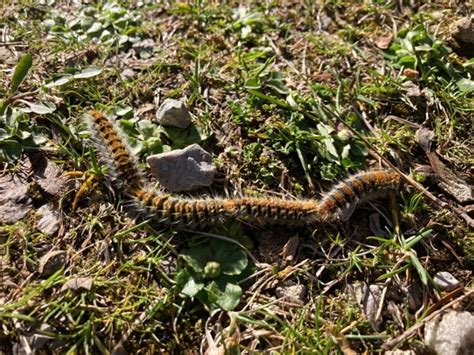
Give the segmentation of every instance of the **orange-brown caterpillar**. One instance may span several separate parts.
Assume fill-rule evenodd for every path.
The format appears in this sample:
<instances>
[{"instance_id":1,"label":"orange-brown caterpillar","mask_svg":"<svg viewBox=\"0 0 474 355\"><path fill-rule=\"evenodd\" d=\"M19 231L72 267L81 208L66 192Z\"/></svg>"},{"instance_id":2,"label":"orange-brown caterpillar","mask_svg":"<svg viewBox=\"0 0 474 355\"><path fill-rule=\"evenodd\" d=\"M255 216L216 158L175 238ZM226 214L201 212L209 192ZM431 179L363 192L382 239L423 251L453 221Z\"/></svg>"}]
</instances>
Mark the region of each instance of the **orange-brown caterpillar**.
<instances>
[{"instance_id":1,"label":"orange-brown caterpillar","mask_svg":"<svg viewBox=\"0 0 474 355\"><path fill-rule=\"evenodd\" d=\"M250 221L256 223L293 223L308 224L317 220L318 202L313 200L290 200L267 198L246 198L222 199L218 198L210 199L189 199L173 197L147 189L135 190L133 195L137 206L149 216L167 223L185 225L191 225L206 224L224 220L231 218Z\"/></svg>"},{"instance_id":2,"label":"orange-brown caterpillar","mask_svg":"<svg viewBox=\"0 0 474 355\"><path fill-rule=\"evenodd\" d=\"M338 218L341 211L354 206L360 201L372 196L382 191L396 189L400 183L400 177L397 173L383 170L364 172L352 176L338 184L318 200L289 200L273 198L253 198L249 197L235 198L189 199L176 197L161 193L148 187L138 169L131 153L114 126L106 116L97 111L92 111L90 117L92 127L97 133L97 138L103 143L98 147L102 150L109 168L111 179L117 183L139 211L150 217L169 224L190 225L207 224L231 218L247 221L253 223L261 223L308 224L331 221Z\"/></svg>"},{"instance_id":3,"label":"orange-brown caterpillar","mask_svg":"<svg viewBox=\"0 0 474 355\"><path fill-rule=\"evenodd\" d=\"M399 174L392 171L378 170L359 173L350 177L336 185L328 192L324 194L320 200L318 210L318 216L320 221L327 221L336 216L340 210L344 210L353 206L362 200L373 197L388 190L396 190L400 185L401 179Z\"/></svg>"},{"instance_id":4,"label":"orange-brown caterpillar","mask_svg":"<svg viewBox=\"0 0 474 355\"><path fill-rule=\"evenodd\" d=\"M104 115L98 111L92 111L90 114L91 129L95 132L96 136L101 142L98 146L102 152L103 157L109 168L109 176L115 184L127 190L138 188L144 185L144 180L135 163L133 156L115 128L112 122Z\"/></svg>"}]
</instances>

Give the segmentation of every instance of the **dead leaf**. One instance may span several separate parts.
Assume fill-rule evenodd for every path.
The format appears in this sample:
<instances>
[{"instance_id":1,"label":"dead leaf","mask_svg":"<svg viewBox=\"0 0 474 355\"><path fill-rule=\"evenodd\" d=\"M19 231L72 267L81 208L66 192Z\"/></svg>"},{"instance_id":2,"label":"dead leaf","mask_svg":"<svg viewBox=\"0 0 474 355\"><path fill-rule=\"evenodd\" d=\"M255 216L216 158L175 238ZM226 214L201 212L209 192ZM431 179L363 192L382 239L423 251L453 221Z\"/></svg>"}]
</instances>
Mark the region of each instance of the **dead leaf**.
<instances>
[{"instance_id":1,"label":"dead leaf","mask_svg":"<svg viewBox=\"0 0 474 355\"><path fill-rule=\"evenodd\" d=\"M421 128L416 131L415 135L419 144L426 154L438 181L440 188L455 198L458 202L463 203L469 202L474 200L474 193L472 187L456 173L454 172L445 165L434 150L435 134L433 131L425 128Z\"/></svg>"},{"instance_id":2,"label":"dead leaf","mask_svg":"<svg viewBox=\"0 0 474 355\"><path fill-rule=\"evenodd\" d=\"M410 78L415 79L419 77L419 72L415 70L409 68L405 68L407 69L404 69L403 73L406 77Z\"/></svg>"},{"instance_id":3,"label":"dead leaf","mask_svg":"<svg viewBox=\"0 0 474 355\"><path fill-rule=\"evenodd\" d=\"M300 243L298 235L292 237L287 241L283 247L282 251L280 254L282 257L283 262L284 260L285 265L289 265L290 264L295 260L298 247Z\"/></svg>"},{"instance_id":4,"label":"dead leaf","mask_svg":"<svg viewBox=\"0 0 474 355\"><path fill-rule=\"evenodd\" d=\"M51 275L65 265L66 261L66 252L62 250L52 250L40 258L39 264L38 271L43 277L47 277Z\"/></svg>"},{"instance_id":5,"label":"dead leaf","mask_svg":"<svg viewBox=\"0 0 474 355\"><path fill-rule=\"evenodd\" d=\"M76 278L73 278L64 283L60 291L64 291L69 289L74 291L81 290L90 291L92 287L93 282L92 278L88 277L80 277Z\"/></svg>"},{"instance_id":6,"label":"dead leaf","mask_svg":"<svg viewBox=\"0 0 474 355\"><path fill-rule=\"evenodd\" d=\"M375 45L380 49L387 49L390 45L391 42L393 38L393 34L389 34L391 35L378 37L375 41Z\"/></svg>"}]
</instances>

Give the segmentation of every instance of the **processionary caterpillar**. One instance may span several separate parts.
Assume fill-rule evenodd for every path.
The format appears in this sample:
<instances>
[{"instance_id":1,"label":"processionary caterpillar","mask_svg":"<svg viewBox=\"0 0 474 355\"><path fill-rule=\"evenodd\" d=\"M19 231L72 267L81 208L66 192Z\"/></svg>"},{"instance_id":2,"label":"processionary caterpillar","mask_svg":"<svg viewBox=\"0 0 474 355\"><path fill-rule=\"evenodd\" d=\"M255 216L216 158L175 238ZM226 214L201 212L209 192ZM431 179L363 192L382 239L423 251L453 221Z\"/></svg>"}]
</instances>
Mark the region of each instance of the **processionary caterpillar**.
<instances>
[{"instance_id":1,"label":"processionary caterpillar","mask_svg":"<svg viewBox=\"0 0 474 355\"><path fill-rule=\"evenodd\" d=\"M91 128L95 135L95 141L109 169L109 177L113 182L147 218L151 217L163 223L182 225L200 225L213 223L231 218L247 221L251 223L308 224L327 222L337 219L345 209L355 206L359 202L383 191L396 189L401 181L399 173L383 170L362 172L352 176L336 185L319 199L298 200L290 200L275 198L255 198L251 197L233 198L194 199L177 197L162 193L149 187L139 170L133 156L119 132L114 125L105 115L98 111L93 111L88 115Z\"/></svg>"},{"instance_id":2,"label":"processionary caterpillar","mask_svg":"<svg viewBox=\"0 0 474 355\"><path fill-rule=\"evenodd\" d=\"M108 173L110 178L114 185L122 188L126 191L132 191L140 188L145 185L145 181L137 166L132 154L112 122L104 115L98 111L92 111L89 116L90 128L94 135L96 145L101 152L102 157L109 169Z\"/></svg>"}]
</instances>

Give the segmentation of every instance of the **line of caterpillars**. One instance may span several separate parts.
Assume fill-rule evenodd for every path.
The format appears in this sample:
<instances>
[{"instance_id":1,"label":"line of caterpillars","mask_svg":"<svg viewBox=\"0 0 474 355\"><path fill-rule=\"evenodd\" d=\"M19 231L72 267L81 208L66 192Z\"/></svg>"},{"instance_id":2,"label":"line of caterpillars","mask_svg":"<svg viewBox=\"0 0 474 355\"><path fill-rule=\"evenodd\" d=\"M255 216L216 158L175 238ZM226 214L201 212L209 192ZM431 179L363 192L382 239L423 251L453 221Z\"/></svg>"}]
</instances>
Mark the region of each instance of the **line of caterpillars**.
<instances>
[{"instance_id":1,"label":"line of caterpillars","mask_svg":"<svg viewBox=\"0 0 474 355\"><path fill-rule=\"evenodd\" d=\"M233 218L257 224L263 223L294 224L308 224L328 222L337 219L344 210L355 206L358 202L382 191L398 189L401 181L400 176L397 172L381 170L358 173L339 183L317 200L288 200L276 198L253 198L249 197L235 198L189 199L176 197L159 192L149 187L138 168L134 158L115 126L105 115L98 111L92 111L88 116L91 130L95 133L97 144L109 168L109 176L113 184L134 204L136 209L144 213L147 218L151 217L161 222L183 225L203 225Z\"/></svg>"}]
</instances>

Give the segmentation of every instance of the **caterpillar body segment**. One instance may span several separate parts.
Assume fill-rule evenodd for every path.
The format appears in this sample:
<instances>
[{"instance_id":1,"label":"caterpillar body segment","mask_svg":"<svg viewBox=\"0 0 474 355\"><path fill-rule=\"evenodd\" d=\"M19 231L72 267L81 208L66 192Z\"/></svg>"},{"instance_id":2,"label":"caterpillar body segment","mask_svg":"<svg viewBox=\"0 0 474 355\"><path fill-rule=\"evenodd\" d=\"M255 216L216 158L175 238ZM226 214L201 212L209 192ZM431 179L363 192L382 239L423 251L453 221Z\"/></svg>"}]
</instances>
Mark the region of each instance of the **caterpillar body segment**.
<instances>
[{"instance_id":1,"label":"caterpillar body segment","mask_svg":"<svg viewBox=\"0 0 474 355\"><path fill-rule=\"evenodd\" d=\"M192 226L212 224L232 218L236 215L231 199L189 199L176 197L161 193L148 189L138 189L132 194L134 202L141 210L145 216L166 224L184 226Z\"/></svg>"},{"instance_id":2,"label":"caterpillar body segment","mask_svg":"<svg viewBox=\"0 0 474 355\"><path fill-rule=\"evenodd\" d=\"M320 200L318 214L320 222L328 221L336 218L342 212L352 209L358 204L368 199L374 198L391 190L396 191L401 183L401 178L399 174L393 171L381 170L362 172L351 176L335 186L328 192L324 194Z\"/></svg>"},{"instance_id":3,"label":"caterpillar body segment","mask_svg":"<svg viewBox=\"0 0 474 355\"><path fill-rule=\"evenodd\" d=\"M135 191L132 195L137 205L147 216L168 224L176 224L184 226L205 225L232 219L237 219L259 224L269 223L284 224L290 223L295 224L310 224L316 220L317 203L313 201L294 201L279 199L253 198L219 199L192 199L178 198L148 190L143 189Z\"/></svg>"},{"instance_id":4,"label":"caterpillar body segment","mask_svg":"<svg viewBox=\"0 0 474 355\"><path fill-rule=\"evenodd\" d=\"M114 125L105 115L98 111L93 111L87 116L89 124L94 135L96 145L99 149L104 160L109 169L108 175L114 185L120 188L127 194L132 189L145 185L145 181L141 173L138 168L134 158L128 147L124 142L119 132Z\"/></svg>"},{"instance_id":5,"label":"caterpillar body segment","mask_svg":"<svg viewBox=\"0 0 474 355\"><path fill-rule=\"evenodd\" d=\"M239 219L254 221L261 224L267 223L280 224L311 224L317 220L316 213L318 209L318 202L314 200L290 200L270 198L244 198L232 200L236 214Z\"/></svg>"}]
</instances>

